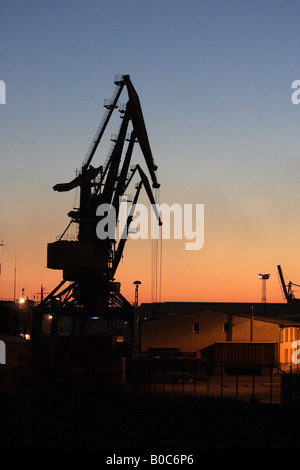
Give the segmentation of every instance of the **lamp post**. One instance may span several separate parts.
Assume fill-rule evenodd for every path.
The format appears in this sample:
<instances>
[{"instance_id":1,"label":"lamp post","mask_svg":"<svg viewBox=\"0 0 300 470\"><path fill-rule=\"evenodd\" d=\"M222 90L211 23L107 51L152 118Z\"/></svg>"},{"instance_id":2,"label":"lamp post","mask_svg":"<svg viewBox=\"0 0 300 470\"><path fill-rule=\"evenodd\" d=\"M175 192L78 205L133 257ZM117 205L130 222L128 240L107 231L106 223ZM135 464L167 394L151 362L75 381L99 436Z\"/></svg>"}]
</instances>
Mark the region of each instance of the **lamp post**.
<instances>
[{"instance_id":1,"label":"lamp post","mask_svg":"<svg viewBox=\"0 0 300 470\"><path fill-rule=\"evenodd\" d=\"M23 330L24 327L23 322L22 308L24 307L25 299L23 297L23 289L22 291L22 296L19 300L19 316L20 328L20 332L23 336L24 331Z\"/></svg>"},{"instance_id":2,"label":"lamp post","mask_svg":"<svg viewBox=\"0 0 300 470\"><path fill-rule=\"evenodd\" d=\"M134 281L135 288L135 292L134 313L134 327L133 348L133 358L134 360L138 360L139 356L139 324L138 303L138 291L139 285L142 283L139 281Z\"/></svg>"},{"instance_id":3,"label":"lamp post","mask_svg":"<svg viewBox=\"0 0 300 470\"><path fill-rule=\"evenodd\" d=\"M258 274L260 280L261 278L262 282L262 303L266 303L266 280L269 279L270 275L271 274Z\"/></svg>"}]
</instances>

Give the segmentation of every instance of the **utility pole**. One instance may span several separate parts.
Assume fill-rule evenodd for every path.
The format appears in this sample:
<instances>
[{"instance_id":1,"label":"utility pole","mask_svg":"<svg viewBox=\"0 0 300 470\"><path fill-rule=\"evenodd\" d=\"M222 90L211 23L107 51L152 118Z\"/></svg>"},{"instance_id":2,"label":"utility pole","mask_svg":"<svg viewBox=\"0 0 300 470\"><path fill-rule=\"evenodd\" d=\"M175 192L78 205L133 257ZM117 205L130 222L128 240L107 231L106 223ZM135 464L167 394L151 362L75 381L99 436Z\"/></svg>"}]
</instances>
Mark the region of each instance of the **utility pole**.
<instances>
[{"instance_id":1,"label":"utility pole","mask_svg":"<svg viewBox=\"0 0 300 470\"><path fill-rule=\"evenodd\" d=\"M2 253L0 265L0 277L1 275L2 265L3 251L2 252ZM4 247L2 246L4 246L3 242L3 238L0 244L0 246Z\"/></svg>"},{"instance_id":2,"label":"utility pole","mask_svg":"<svg viewBox=\"0 0 300 470\"><path fill-rule=\"evenodd\" d=\"M16 252L15 254L15 262L14 277L14 303L16 300Z\"/></svg>"},{"instance_id":3,"label":"utility pole","mask_svg":"<svg viewBox=\"0 0 300 470\"><path fill-rule=\"evenodd\" d=\"M134 313L134 327L133 348L133 358L134 360L138 360L139 356L139 322L138 301L138 291L139 285L142 283L139 281L135 281L133 284L136 286L135 291Z\"/></svg>"},{"instance_id":4,"label":"utility pole","mask_svg":"<svg viewBox=\"0 0 300 470\"><path fill-rule=\"evenodd\" d=\"M254 308L252 305L251 309L251 313L250 326L250 342L254 341L253 340L253 328L254 312Z\"/></svg>"},{"instance_id":5,"label":"utility pole","mask_svg":"<svg viewBox=\"0 0 300 470\"><path fill-rule=\"evenodd\" d=\"M0 244L0 246L4 247L2 246L4 246L3 242L3 238ZM1 262L0 264L0 276L1 274Z\"/></svg>"},{"instance_id":6,"label":"utility pole","mask_svg":"<svg viewBox=\"0 0 300 470\"><path fill-rule=\"evenodd\" d=\"M41 283L41 288L40 292L35 293L36 295L40 295L40 303L42 303L44 298L44 292L45 294L44 290L45 292L45 286L44 288L42 284Z\"/></svg>"}]
</instances>

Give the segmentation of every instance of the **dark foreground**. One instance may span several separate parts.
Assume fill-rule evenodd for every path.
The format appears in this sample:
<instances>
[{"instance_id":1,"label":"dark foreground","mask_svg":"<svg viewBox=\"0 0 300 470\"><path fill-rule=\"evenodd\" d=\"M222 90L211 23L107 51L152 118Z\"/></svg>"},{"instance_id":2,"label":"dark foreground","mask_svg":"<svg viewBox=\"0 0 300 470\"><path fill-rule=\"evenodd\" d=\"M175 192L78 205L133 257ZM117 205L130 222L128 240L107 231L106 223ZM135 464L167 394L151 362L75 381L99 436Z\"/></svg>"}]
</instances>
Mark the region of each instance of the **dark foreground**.
<instances>
[{"instance_id":1,"label":"dark foreground","mask_svg":"<svg viewBox=\"0 0 300 470\"><path fill-rule=\"evenodd\" d=\"M1 450L96 450L115 452L129 450L193 451L229 449L244 450L298 449L299 443L298 428L300 408L290 408L286 406L236 402L184 396L152 396L136 393L132 390L85 381L77 382L61 379L52 383L25 384L15 389L4 389L0 391L1 414L2 418Z\"/></svg>"}]
</instances>

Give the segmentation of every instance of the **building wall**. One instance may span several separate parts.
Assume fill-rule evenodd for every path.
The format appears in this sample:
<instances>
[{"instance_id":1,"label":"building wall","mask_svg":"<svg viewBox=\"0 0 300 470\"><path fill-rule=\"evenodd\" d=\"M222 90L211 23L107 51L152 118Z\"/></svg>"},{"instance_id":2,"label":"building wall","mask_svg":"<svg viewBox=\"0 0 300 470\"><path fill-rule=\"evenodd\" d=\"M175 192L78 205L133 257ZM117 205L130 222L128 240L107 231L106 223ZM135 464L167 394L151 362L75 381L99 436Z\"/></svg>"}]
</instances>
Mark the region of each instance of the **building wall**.
<instances>
[{"instance_id":1,"label":"building wall","mask_svg":"<svg viewBox=\"0 0 300 470\"><path fill-rule=\"evenodd\" d=\"M141 350L145 351L149 348L180 348L181 351L188 352L195 352L207 347L216 342L232 341L233 342L251 342L251 319L214 311L203 311L194 313L159 319L160 320L146 321L141 323ZM252 323L252 342L271 342L278 343L279 339L279 325L255 320Z\"/></svg>"},{"instance_id":2,"label":"building wall","mask_svg":"<svg viewBox=\"0 0 300 470\"><path fill-rule=\"evenodd\" d=\"M267 322L254 319L235 316L233 316L232 339L233 342L274 342L278 343L279 339L279 328L278 324L272 323Z\"/></svg>"},{"instance_id":3,"label":"building wall","mask_svg":"<svg viewBox=\"0 0 300 470\"><path fill-rule=\"evenodd\" d=\"M281 364L285 366L285 368L290 366L300 368L300 364L294 364L292 361L292 355L295 351L299 349L299 345L297 348L292 348L293 341L300 340L300 329L296 327L285 327L280 329L280 360ZM300 358L300 351L297 355L298 362Z\"/></svg>"},{"instance_id":4,"label":"building wall","mask_svg":"<svg viewBox=\"0 0 300 470\"><path fill-rule=\"evenodd\" d=\"M215 337L217 341L224 341L226 335L220 325L224 323L224 318L226 318L226 314L220 313L216 313L214 318L210 316L193 313L194 314L182 315L151 321L141 323L141 349L145 351L149 348L180 348L181 351L189 352L196 351L207 345L211 344L211 337ZM198 332L195 332L195 327L197 323L199 326Z\"/></svg>"}]
</instances>

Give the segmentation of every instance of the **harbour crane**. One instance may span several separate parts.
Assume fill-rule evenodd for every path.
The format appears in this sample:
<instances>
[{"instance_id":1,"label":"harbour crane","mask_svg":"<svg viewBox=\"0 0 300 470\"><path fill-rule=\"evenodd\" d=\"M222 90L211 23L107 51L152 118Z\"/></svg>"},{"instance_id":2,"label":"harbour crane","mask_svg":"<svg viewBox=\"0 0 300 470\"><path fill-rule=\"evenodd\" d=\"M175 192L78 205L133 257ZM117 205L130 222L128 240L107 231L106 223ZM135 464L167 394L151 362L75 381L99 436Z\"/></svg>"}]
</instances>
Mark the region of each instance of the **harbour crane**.
<instances>
[{"instance_id":1,"label":"harbour crane","mask_svg":"<svg viewBox=\"0 0 300 470\"><path fill-rule=\"evenodd\" d=\"M300 287L300 286L291 282L290 280L286 286L283 275L281 265L278 265L277 267L280 280L285 298L286 298L288 304L289 303L300 302L300 299L295 298L294 293L292 289L292 286L295 286Z\"/></svg>"},{"instance_id":2,"label":"harbour crane","mask_svg":"<svg viewBox=\"0 0 300 470\"><path fill-rule=\"evenodd\" d=\"M104 102L106 110L82 164L79 174L70 182L57 184L52 188L58 192L67 192L76 188L80 189L80 207L69 212L70 221L66 229L57 241L47 244L47 268L63 271L63 279L39 305L36 326L41 329L42 312L58 304L69 315L78 315L82 318L98 315L104 318L127 318L133 315L133 307L120 292L120 283L115 281L115 275L125 247L126 237L116 242L116 237L103 239L97 238L96 227L102 217L97 215L98 206L107 203L118 219L120 207L120 199L124 194L134 175L138 174L140 178L132 205L134 208L143 186L152 205L156 205L150 182L140 165L130 168L134 146L138 143L146 162L153 188L160 188L156 174L157 168L152 155L139 98L128 74L115 77L115 90L112 98ZM104 165L92 166L92 161L113 111L118 108L120 112L121 122L118 134L113 137L113 143ZM66 232L73 223L77 225L78 233L75 240L66 239ZM121 107L118 103L123 88L127 88L128 98L126 105ZM127 230L132 220L132 212L127 218ZM160 226L162 223L157 213L157 222ZM128 135L129 126L133 127Z\"/></svg>"}]
</instances>

